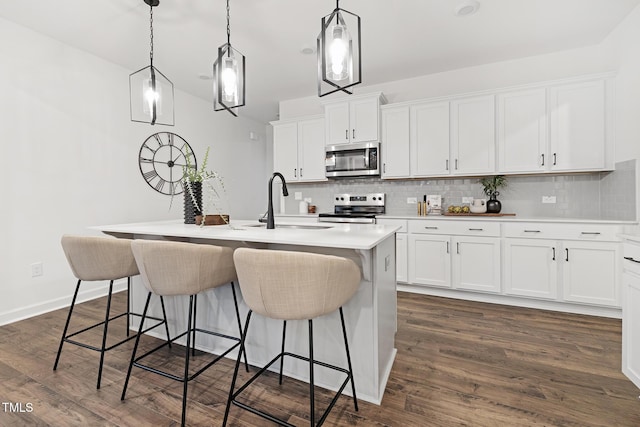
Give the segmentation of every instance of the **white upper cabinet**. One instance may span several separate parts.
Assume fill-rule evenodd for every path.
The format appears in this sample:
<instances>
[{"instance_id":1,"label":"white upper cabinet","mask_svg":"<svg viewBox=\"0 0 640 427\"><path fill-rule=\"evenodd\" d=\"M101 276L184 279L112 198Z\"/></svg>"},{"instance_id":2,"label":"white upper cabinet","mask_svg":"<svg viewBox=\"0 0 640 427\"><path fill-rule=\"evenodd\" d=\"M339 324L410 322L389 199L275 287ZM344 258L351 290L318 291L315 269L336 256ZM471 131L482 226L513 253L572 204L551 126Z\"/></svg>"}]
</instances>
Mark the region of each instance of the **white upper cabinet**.
<instances>
[{"instance_id":1,"label":"white upper cabinet","mask_svg":"<svg viewBox=\"0 0 640 427\"><path fill-rule=\"evenodd\" d=\"M488 174L495 173L495 103L494 95L452 100L451 105L451 160L453 164L451 168L453 174L458 175Z\"/></svg>"},{"instance_id":2,"label":"white upper cabinet","mask_svg":"<svg viewBox=\"0 0 640 427\"><path fill-rule=\"evenodd\" d=\"M415 105L410 106L410 155L412 176L427 176L448 175L450 171L449 151L450 141L449 102L435 102Z\"/></svg>"},{"instance_id":3,"label":"white upper cabinet","mask_svg":"<svg viewBox=\"0 0 640 427\"><path fill-rule=\"evenodd\" d=\"M606 124L605 81L601 79L592 81L555 86L549 89L550 111L550 154L549 165L551 171L597 170L605 168L607 155L606 148L606 141L607 137Z\"/></svg>"},{"instance_id":4,"label":"white upper cabinet","mask_svg":"<svg viewBox=\"0 0 640 427\"><path fill-rule=\"evenodd\" d=\"M277 122L272 122L273 128L274 150L273 154L274 162L274 170L282 173L287 182L326 181L324 163L325 155L324 132L324 118L310 118L295 121Z\"/></svg>"},{"instance_id":5,"label":"white upper cabinet","mask_svg":"<svg viewBox=\"0 0 640 427\"><path fill-rule=\"evenodd\" d=\"M532 173L544 171L550 160L547 151L547 123L546 90L542 88L505 93L498 96L498 115L497 119L498 145L498 171L502 173Z\"/></svg>"},{"instance_id":6,"label":"white upper cabinet","mask_svg":"<svg viewBox=\"0 0 640 427\"><path fill-rule=\"evenodd\" d=\"M351 97L345 100L338 100L325 103L326 144L331 145L362 142L376 142L380 140L379 130L380 104L385 100L381 93L376 94L365 95L358 97Z\"/></svg>"},{"instance_id":7,"label":"white upper cabinet","mask_svg":"<svg viewBox=\"0 0 640 427\"><path fill-rule=\"evenodd\" d=\"M383 178L404 178L410 176L409 121L409 106L397 107L382 110L382 134L381 143L382 175Z\"/></svg>"}]
</instances>

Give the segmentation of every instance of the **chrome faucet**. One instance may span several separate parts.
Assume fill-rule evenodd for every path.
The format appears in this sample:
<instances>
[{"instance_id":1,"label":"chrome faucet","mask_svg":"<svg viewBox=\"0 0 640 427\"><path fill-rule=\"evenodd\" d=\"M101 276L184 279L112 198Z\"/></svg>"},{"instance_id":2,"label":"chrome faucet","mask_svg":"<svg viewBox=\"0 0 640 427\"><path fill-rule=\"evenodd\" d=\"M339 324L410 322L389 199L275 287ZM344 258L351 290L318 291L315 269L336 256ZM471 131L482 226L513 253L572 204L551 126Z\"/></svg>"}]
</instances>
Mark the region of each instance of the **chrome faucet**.
<instances>
[{"instance_id":1,"label":"chrome faucet","mask_svg":"<svg viewBox=\"0 0 640 427\"><path fill-rule=\"evenodd\" d=\"M267 223L267 229L274 229L275 227L273 207L273 181L276 176L280 177L282 184L282 190L283 196L288 196L288 192L285 179L283 175L278 172L274 172L272 176L269 181L268 190L268 200Z\"/></svg>"}]
</instances>

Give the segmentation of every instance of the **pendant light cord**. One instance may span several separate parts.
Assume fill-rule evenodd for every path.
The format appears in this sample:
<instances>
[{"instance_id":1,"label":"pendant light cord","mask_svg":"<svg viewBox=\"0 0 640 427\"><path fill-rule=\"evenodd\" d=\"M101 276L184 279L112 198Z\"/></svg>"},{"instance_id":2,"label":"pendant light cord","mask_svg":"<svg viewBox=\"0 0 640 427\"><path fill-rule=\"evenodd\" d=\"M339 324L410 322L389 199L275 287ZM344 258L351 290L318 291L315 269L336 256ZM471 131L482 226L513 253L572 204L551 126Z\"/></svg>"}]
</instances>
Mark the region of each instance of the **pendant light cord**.
<instances>
[{"instance_id":1,"label":"pendant light cord","mask_svg":"<svg viewBox=\"0 0 640 427\"><path fill-rule=\"evenodd\" d=\"M227 13L226 17L227 21L227 43L230 47L230 11L229 0L226 1L227 5L226 12Z\"/></svg>"},{"instance_id":2,"label":"pendant light cord","mask_svg":"<svg viewBox=\"0 0 640 427\"><path fill-rule=\"evenodd\" d=\"M150 62L152 66L153 64L153 14L153 7L154 6L150 5Z\"/></svg>"}]
</instances>

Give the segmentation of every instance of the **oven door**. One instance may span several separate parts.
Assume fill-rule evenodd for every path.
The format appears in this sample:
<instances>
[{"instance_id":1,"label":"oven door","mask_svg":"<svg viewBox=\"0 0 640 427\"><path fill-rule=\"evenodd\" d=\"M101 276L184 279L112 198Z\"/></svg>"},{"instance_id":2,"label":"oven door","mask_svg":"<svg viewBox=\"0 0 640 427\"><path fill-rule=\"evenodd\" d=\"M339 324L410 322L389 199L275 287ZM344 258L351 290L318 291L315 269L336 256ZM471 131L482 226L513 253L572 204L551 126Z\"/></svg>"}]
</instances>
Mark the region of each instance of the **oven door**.
<instances>
[{"instance_id":1,"label":"oven door","mask_svg":"<svg viewBox=\"0 0 640 427\"><path fill-rule=\"evenodd\" d=\"M361 143L357 144L349 144L327 147L325 160L326 176L331 177L362 176L374 176L380 174L378 158L379 147L379 143Z\"/></svg>"}]
</instances>

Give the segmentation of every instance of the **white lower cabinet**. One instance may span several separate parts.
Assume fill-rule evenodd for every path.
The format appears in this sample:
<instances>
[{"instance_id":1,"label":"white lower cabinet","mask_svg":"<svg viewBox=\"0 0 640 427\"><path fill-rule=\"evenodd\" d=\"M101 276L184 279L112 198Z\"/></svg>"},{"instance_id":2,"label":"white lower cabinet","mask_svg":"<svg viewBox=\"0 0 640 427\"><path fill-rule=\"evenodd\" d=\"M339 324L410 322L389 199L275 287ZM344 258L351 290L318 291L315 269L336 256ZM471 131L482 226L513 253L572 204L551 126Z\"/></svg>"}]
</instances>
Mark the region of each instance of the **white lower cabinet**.
<instances>
[{"instance_id":1,"label":"white lower cabinet","mask_svg":"<svg viewBox=\"0 0 640 427\"><path fill-rule=\"evenodd\" d=\"M623 286L622 329L622 371L636 386L640 388L640 242L636 241L626 241L623 248L624 262Z\"/></svg>"},{"instance_id":2,"label":"white lower cabinet","mask_svg":"<svg viewBox=\"0 0 640 427\"><path fill-rule=\"evenodd\" d=\"M620 307L619 286L619 270L620 254L619 243L591 242L565 241L562 253L563 297L565 301Z\"/></svg>"},{"instance_id":3,"label":"white lower cabinet","mask_svg":"<svg viewBox=\"0 0 640 427\"><path fill-rule=\"evenodd\" d=\"M557 259L558 249L556 240L514 239L506 238L504 245L504 290L506 294L520 296L548 299L556 299L558 295L558 266Z\"/></svg>"},{"instance_id":4,"label":"white lower cabinet","mask_svg":"<svg viewBox=\"0 0 640 427\"><path fill-rule=\"evenodd\" d=\"M451 288L451 268L450 245L450 237L448 236L423 234L425 235L411 234L409 237L409 282L413 284L425 285Z\"/></svg>"},{"instance_id":5,"label":"white lower cabinet","mask_svg":"<svg viewBox=\"0 0 640 427\"><path fill-rule=\"evenodd\" d=\"M396 278L397 282L406 283L408 282L408 239L406 233L396 233Z\"/></svg>"},{"instance_id":6,"label":"white lower cabinet","mask_svg":"<svg viewBox=\"0 0 640 427\"><path fill-rule=\"evenodd\" d=\"M499 224L487 224L475 222L455 221L440 221L421 220L409 222L409 283L444 288L496 293L500 292L500 241L499 234Z\"/></svg>"}]
</instances>

